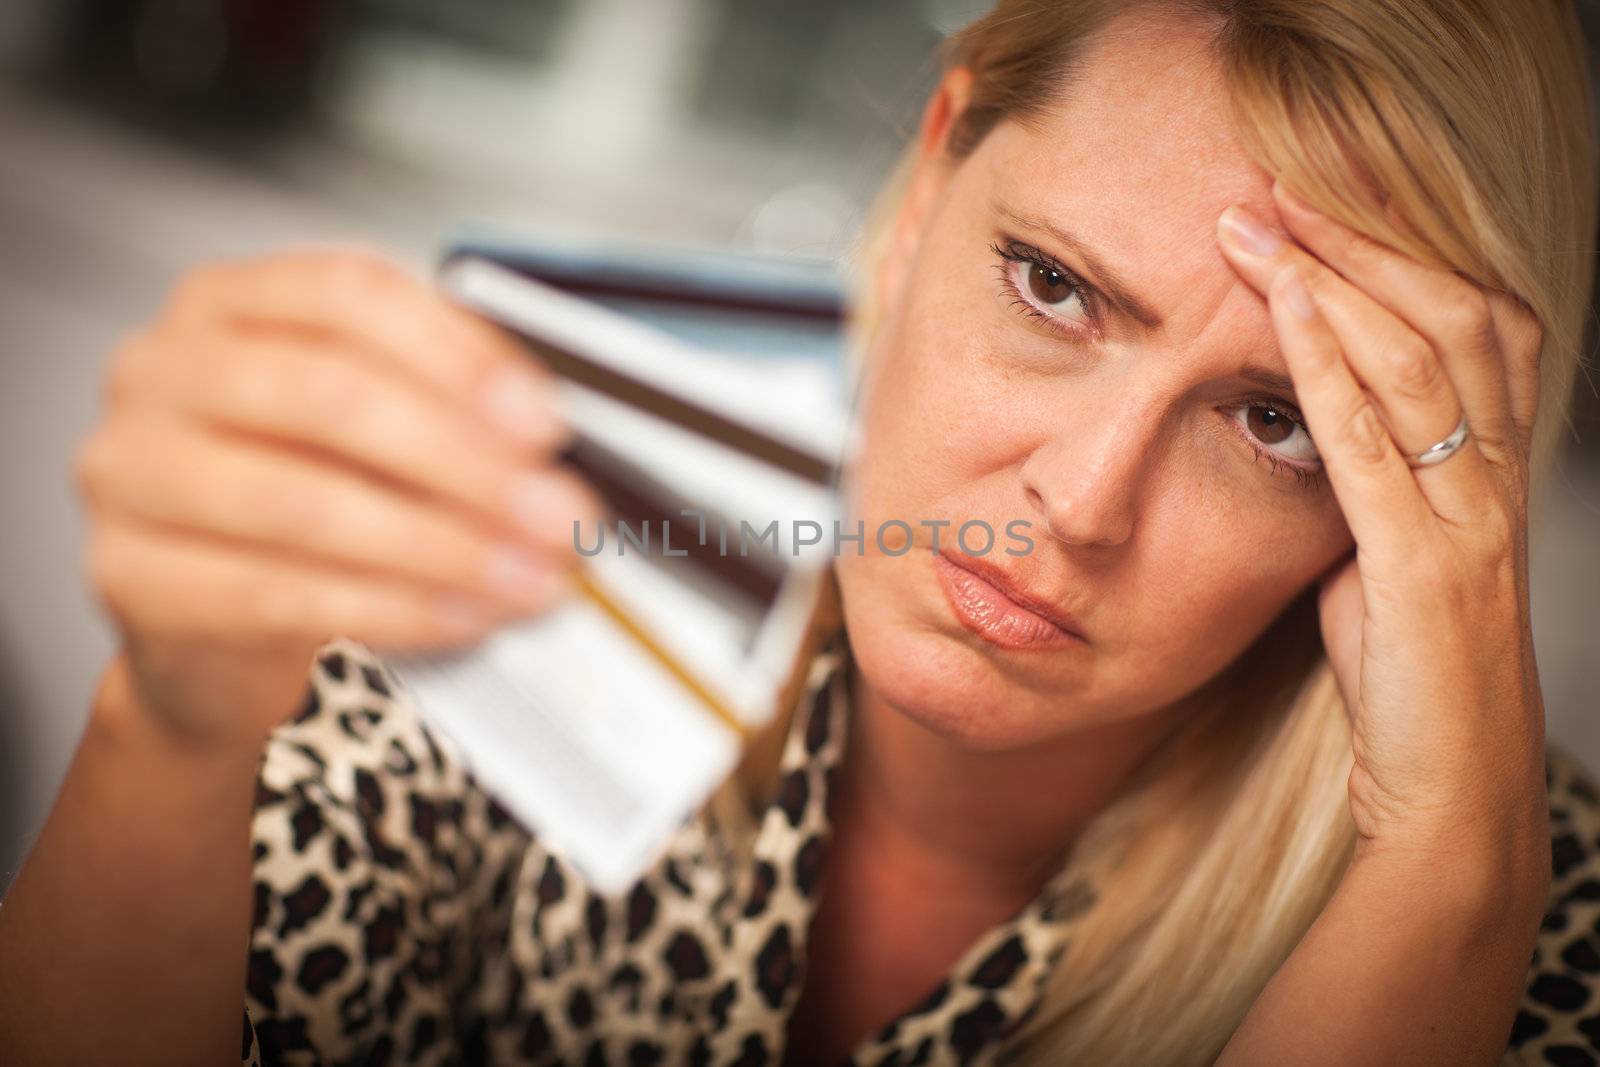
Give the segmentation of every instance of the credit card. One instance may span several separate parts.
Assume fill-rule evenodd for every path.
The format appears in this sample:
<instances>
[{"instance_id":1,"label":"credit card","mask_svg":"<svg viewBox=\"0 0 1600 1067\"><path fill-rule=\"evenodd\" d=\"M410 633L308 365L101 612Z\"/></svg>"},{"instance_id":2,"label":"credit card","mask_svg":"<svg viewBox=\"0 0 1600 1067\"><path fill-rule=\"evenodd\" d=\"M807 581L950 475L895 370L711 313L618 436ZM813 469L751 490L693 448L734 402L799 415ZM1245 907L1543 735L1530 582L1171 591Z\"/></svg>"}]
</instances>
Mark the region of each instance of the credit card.
<instances>
[{"instance_id":1,"label":"credit card","mask_svg":"<svg viewBox=\"0 0 1600 1067\"><path fill-rule=\"evenodd\" d=\"M441 268L441 284L455 300L510 332L558 378L558 404L575 437L558 458L593 483L610 512L603 527L574 531L582 555L575 594L548 611L503 628L469 650L382 657L425 721L455 744L473 773L517 818L563 855L602 893L622 894L658 857L673 834L733 771L748 740L770 722L811 650L817 615L827 591L839 512L837 477L848 447L848 412L820 401L804 406L762 380L762 362L714 351L483 255L452 255Z\"/></svg>"}]
</instances>

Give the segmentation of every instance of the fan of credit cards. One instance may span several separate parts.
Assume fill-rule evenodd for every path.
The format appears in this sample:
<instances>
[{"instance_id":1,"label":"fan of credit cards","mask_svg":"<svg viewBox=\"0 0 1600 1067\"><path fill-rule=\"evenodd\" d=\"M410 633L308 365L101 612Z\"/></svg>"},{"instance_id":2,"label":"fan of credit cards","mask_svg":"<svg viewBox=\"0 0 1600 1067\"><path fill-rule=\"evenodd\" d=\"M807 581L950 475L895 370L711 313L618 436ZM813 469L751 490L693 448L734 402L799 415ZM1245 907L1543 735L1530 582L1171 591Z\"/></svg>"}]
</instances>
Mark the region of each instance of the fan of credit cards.
<instances>
[{"instance_id":1,"label":"fan of credit cards","mask_svg":"<svg viewBox=\"0 0 1600 1067\"><path fill-rule=\"evenodd\" d=\"M849 401L840 375L838 290L763 273L759 265L711 270L607 256L544 255L525 249L466 243L444 258L439 278L451 298L509 331L556 376L559 408L574 436L560 458L593 484L609 510L604 524L573 531L579 555L576 594L463 650L383 657L429 725L452 740L481 784L603 893L623 892L651 865L676 830L734 770L749 738L772 719L807 650L806 642L827 582L839 512L838 478L850 448Z\"/></svg>"}]
</instances>

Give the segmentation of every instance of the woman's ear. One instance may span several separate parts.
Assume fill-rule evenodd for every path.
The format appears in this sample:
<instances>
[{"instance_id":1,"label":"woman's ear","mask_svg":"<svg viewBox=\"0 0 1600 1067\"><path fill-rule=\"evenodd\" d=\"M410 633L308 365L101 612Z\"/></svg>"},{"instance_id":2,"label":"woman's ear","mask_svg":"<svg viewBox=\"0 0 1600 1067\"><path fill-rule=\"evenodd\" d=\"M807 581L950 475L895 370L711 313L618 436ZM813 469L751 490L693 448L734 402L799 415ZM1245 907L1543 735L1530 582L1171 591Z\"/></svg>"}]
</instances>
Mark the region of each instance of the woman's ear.
<instances>
[{"instance_id":1,"label":"woman's ear","mask_svg":"<svg viewBox=\"0 0 1600 1067\"><path fill-rule=\"evenodd\" d=\"M913 259L926 221L955 166L947 150L949 137L956 121L968 106L974 77L968 67L958 66L946 72L925 105L918 134L916 156L906 189L892 225L892 238L879 263L878 291L886 296L897 294Z\"/></svg>"},{"instance_id":2,"label":"woman's ear","mask_svg":"<svg viewBox=\"0 0 1600 1067\"><path fill-rule=\"evenodd\" d=\"M970 100L974 77L969 67L956 66L946 72L925 105L918 136L920 157L925 158L945 155L948 139L956 119L964 112Z\"/></svg>"}]
</instances>

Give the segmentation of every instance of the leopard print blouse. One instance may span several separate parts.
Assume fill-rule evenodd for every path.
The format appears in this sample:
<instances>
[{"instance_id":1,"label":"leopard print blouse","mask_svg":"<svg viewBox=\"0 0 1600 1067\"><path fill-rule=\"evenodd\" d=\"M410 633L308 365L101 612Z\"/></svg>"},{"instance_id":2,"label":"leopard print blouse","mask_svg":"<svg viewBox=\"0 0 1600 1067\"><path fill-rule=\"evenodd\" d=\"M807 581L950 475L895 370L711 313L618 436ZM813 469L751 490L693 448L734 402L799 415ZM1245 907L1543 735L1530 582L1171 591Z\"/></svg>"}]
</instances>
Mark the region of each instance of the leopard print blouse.
<instances>
[{"instance_id":1,"label":"leopard print blouse","mask_svg":"<svg viewBox=\"0 0 1600 1067\"><path fill-rule=\"evenodd\" d=\"M270 739L261 765L253 827L254 911L245 995L242 1060L251 1065L453 1063L777 1066L782 1060L786 1022L799 996L807 931L828 842L827 796L845 741L848 645L840 634L813 659L782 751L778 790L761 816L752 851L735 854L710 809L684 822L665 854L628 893L600 897L476 784L445 739L427 729L373 652L342 638L319 651L303 712ZM849 1066L1003 1063L1008 1042L1038 1003L1047 974L1095 890L1064 867L1024 909L978 938L922 1001L857 1045ZM1503 1065L1596 1064L1600 1051L1600 950L1600 793L1585 770L1553 745L1548 752L1555 874L1550 905Z\"/></svg>"}]
</instances>

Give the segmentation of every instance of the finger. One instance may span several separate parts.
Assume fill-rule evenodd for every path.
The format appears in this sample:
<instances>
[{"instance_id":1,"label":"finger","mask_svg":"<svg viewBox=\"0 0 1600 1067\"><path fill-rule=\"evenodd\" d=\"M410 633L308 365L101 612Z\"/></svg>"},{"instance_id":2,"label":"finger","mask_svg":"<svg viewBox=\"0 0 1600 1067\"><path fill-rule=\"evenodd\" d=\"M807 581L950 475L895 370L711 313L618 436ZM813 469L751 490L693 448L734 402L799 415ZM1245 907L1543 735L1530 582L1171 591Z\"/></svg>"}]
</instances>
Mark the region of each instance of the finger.
<instances>
[{"instance_id":1,"label":"finger","mask_svg":"<svg viewBox=\"0 0 1600 1067\"><path fill-rule=\"evenodd\" d=\"M1528 457L1541 391L1541 367L1544 333L1538 318L1523 301L1509 293L1498 292L1489 294L1489 307L1508 367L1510 417L1521 442L1521 456Z\"/></svg>"},{"instance_id":2,"label":"finger","mask_svg":"<svg viewBox=\"0 0 1600 1067\"><path fill-rule=\"evenodd\" d=\"M1411 470L1394 446L1393 439L1345 359L1339 341L1291 264L1284 264L1268 288L1267 297L1275 332L1296 387L1300 407L1310 433L1321 452L1328 478L1363 559L1373 558L1398 568L1416 552L1417 538L1436 521Z\"/></svg>"},{"instance_id":3,"label":"finger","mask_svg":"<svg viewBox=\"0 0 1600 1067\"><path fill-rule=\"evenodd\" d=\"M1480 448L1498 457L1509 452L1515 443L1509 399L1510 371L1485 291L1451 270L1423 264L1322 214L1287 188L1281 178L1272 187L1279 213L1289 233L1310 252L1376 304L1394 314L1429 344L1457 392ZM1317 291L1316 280L1306 277L1307 284Z\"/></svg>"},{"instance_id":4,"label":"finger","mask_svg":"<svg viewBox=\"0 0 1600 1067\"><path fill-rule=\"evenodd\" d=\"M124 377L140 376L145 391L210 425L305 446L349 462L409 488L472 509L488 522L527 521L529 535L548 541L549 514L519 508L525 481L541 485L551 452L571 439L571 429L552 411L544 421L545 442L533 453L534 464L521 446L395 377L347 356L328 343L264 338L230 338L210 352L194 341L149 341L129 357Z\"/></svg>"},{"instance_id":5,"label":"finger","mask_svg":"<svg viewBox=\"0 0 1600 1067\"><path fill-rule=\"evenodd\" d=\"M538 604L559 581L559 569L575 557L569 526L550 521L544 546L509 540L463 516L364 478L359 473L285 450L265 448L243 439L220 438L167 419L125 417L106 437L95 439L87 456L94 508L249 546L272 556L312 557L321 565L383 572L394 578L440 586L471 596L502 599L509 605ZM174 479L164 466L137 457L162 455L184 456L184 477Z\"/></svg>"},{"instance_id":6,"label":"finger","mask_svg":"<svg viewBox=\"0 0 1600 1067\"><path fill-rule=\"evenodd\" d=\"M1531 437L1541 391L1540 366L1543 347L1543 329L1537 316L1525 302L1510 292L1484 289L1500 348L1505 360L1508 377L1508 405L1512 424L1520 440L1522 456L1526 459L1530 454ZM1385 214L1392 225L1420 241L1415 226L1398 211L1392 202L1387 202Z\"/></svg>"},{"instance_id":7,"label":"finger","mask_svg":"<svg viewBox=\"0 0 1600 1067\"><path fill-rule=\"evenodd\" d=\"M1318 583L1317 598L1319 619L1328 658L1335 667L1338 682L1346 698L1347 712L1359 707L1358 692L1362 647L1362 620L1366 611L1359 566L1353 558L1346 558Z\"/></svg>"},{"instance_id":8,"label":"finger","mask_svg":"<svg viewBox=\"0 0 1600 1067\"><path fill-rule=\"evenodd\" d=\"M356 344L362 353L375 358L476 416L487 406L501 411L513 428L522 413L538 415L537 397L546 394L554 376L531 352L498 327L454 304L437 289L376 254L346 250L330 250L209 266L186 277L173 300L173 315L178 321L204 324L217 322L290 324Z\"/></svg>"},{"instance_id":9,"label":"finger","mask_svg":"<svg viewBox=\"0 0 1600 1067\"><path fill-rule=\"evenodd\" d=\"M1251 230L1265 232L1261 222L1237 207L1225 212L1218 226L1226 254L1242 276L1265 295L1284 266L1293 265L1360 385L1366 388L1399 453L1414 455L1454 431L1461 417L1461 405L1454 386L1431 345L1385 308L1292 242L1248 237ZM1466 524L1480 519L1497 486L1484 458L1469 439L1448 462L1416 468L1414 478L1436 514L1454 523Z\"/></svg>"},{"instance_id":10,"label":"finger","mask_svg":"<svg viewBox=\"0 0 1600 1067\"><path fill-rule=\"evenodd\" d=\"M197 637L273 640L349 637L376 646L408 650L457 645L479 638L500 622L502 612L494 606L434 589L293 560L269 558L218 542L124 522L97 524L87 551L92 584L109 611L127 631L168 638Z\"/></svg>"}]
</instances>

